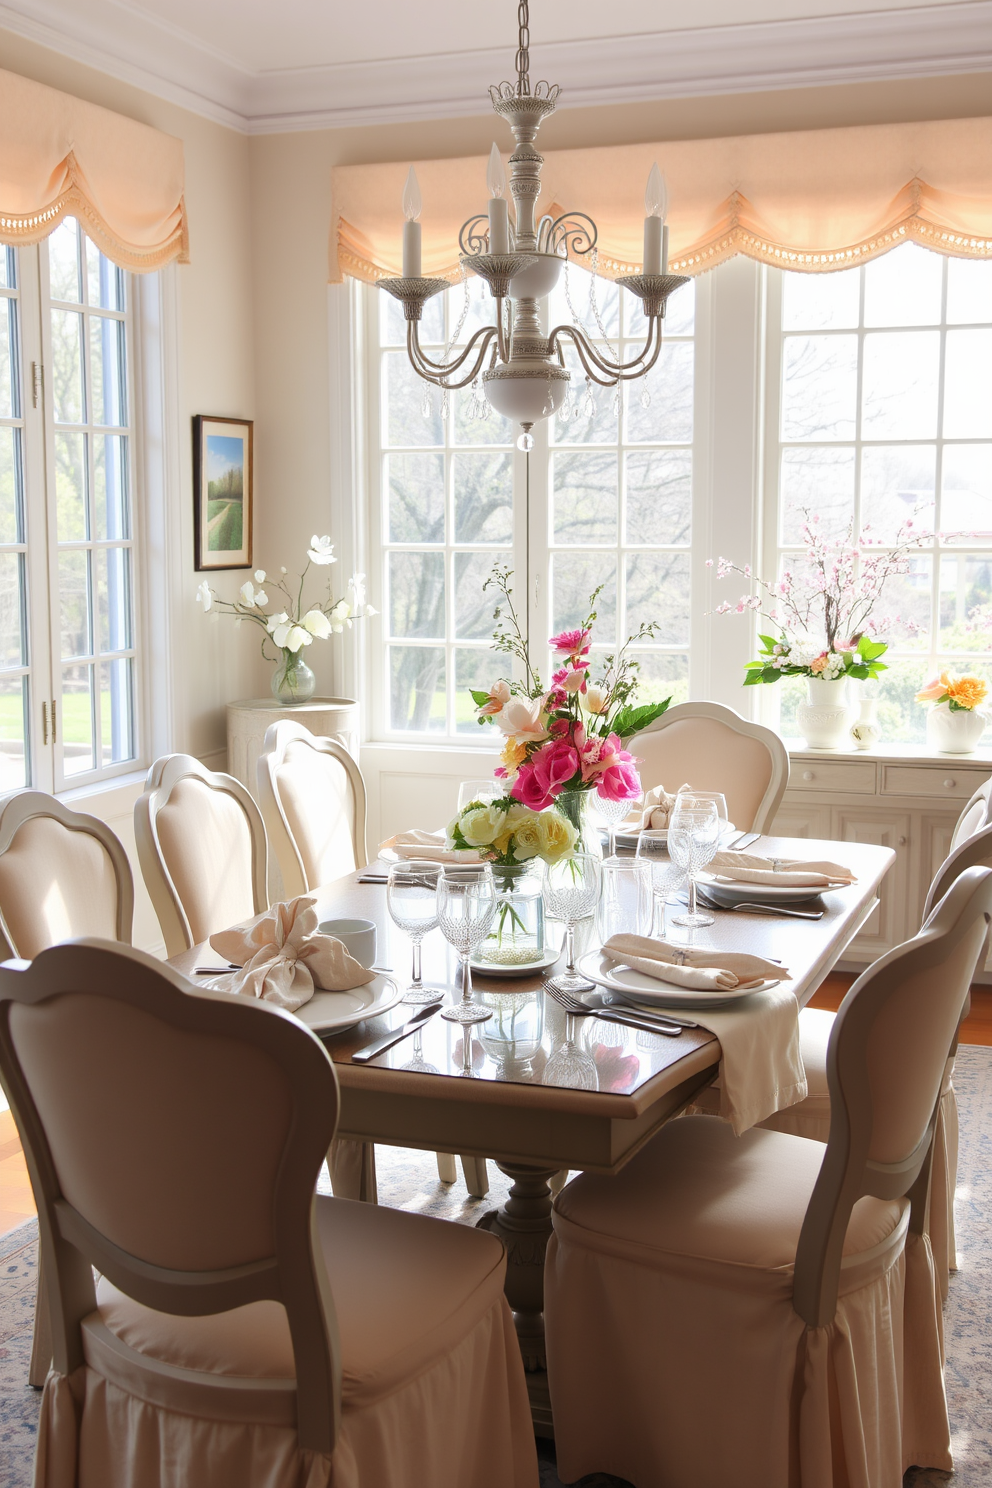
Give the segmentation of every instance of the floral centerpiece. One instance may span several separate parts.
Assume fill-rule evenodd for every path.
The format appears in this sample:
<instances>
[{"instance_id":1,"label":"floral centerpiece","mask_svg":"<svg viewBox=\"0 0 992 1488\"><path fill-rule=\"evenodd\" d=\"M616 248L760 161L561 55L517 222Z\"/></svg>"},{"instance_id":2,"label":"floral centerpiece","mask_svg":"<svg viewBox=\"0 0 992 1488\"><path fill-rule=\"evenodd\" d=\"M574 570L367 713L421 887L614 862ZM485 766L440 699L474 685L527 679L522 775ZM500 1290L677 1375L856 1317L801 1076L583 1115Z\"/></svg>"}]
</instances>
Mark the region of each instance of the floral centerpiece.
<instances>
[{"instance_id":1,"label":"floral centerpiece","mask_svg":"<svg viewBox=\"0 0 992 1488\"><path fill-rule=\"evenodd\" d=\"M205 613L215 607L220 612L234 614L238 626L247 620L264 630L260 649L264 659L277 662L270 687L273 694L282 704L304 703L312 696L317 682L302 653L316 639L324 639L351 628L354 620L375 615L378 611L366 602L365 576L361 573L352 574L344 597L335 600L328 575L326 595L316 601L304 602L304 584L311 565L325 568L337 562L329 536L313 536L307 555L307 564L291 589L283 567L277 579L260 569L240 587L238 600L231 602L221 599L206 580L198 586L197 599ZM274 602L285 607L270 612L270 597L261 586L267 584L280 596ZM265 648L270 643L278 654L270 656Z\"/></svg>"},{"instance_id":2,"label":"floral centerpiece","mask_svg":"<svg viewBox=\"0 0 992 1488\"><path fill-rule=\"evenodd\" d=\"M981 706L987 698L989 689L985 680L973 674L956 675L944 671L916 694L916 702L931 704L927 717L928 741L935 750L947 753L970 753L975 749L986 727L987 714Z\"/></svg>"}]
</instances>

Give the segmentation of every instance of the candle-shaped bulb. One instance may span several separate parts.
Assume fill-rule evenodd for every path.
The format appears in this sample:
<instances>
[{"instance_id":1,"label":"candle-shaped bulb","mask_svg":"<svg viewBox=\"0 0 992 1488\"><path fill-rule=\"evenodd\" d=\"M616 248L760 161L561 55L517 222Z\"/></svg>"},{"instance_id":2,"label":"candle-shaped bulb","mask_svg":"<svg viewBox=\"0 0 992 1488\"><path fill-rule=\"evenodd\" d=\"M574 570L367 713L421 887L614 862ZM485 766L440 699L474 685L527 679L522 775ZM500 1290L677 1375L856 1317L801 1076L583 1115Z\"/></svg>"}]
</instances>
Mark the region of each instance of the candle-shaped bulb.
<instances>
[{"instance_id":1,"label":"candle-shaped bulb","mask_svg":"<svg viewBox=\"0 0 992 1488\"><path fill-rule=\"evenodd\" d=\"M420 217L422 210L422 197L414 166L410 166L402 197L402 207L407 221L416 221Z\"/></svg>"},{"instance_id":2,"label":"candle-shaped bulb","mask_svg":"<svg viewBox=\"0 0 992 1488\"><path fill-rule=\"evenodd\" d=\"M487 185L489 197L498 199L503 197L506 187L506 177L500 153L497 145L493 143L488 161L487 172Z\"/></svg>"},{"instance_id":3,"label":"candle-shaped bulb","mask_svg":"<svg viewBox=\"0 0 992 1488\"><path fill-rule=\"evenodd\" d=\"M660 171L656 161L652 166L648 177L645 194L645 210L647 216L660 218L663 223L667 215L668 199L667 184L664 176Z\"/></svg>"}]
</instances>

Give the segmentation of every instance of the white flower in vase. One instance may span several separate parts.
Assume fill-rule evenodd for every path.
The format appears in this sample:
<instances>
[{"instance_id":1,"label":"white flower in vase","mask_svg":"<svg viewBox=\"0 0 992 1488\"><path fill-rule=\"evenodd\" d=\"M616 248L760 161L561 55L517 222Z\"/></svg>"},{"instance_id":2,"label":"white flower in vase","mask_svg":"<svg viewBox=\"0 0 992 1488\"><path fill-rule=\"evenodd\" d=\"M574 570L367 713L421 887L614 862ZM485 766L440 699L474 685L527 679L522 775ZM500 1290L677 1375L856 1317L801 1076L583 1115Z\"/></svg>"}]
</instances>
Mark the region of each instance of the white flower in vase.
<instances>
[{"instance_id":1,"label":"white flower in vase","mask_svg":"<svg viewBox=\"0 0 992 1488\"><path fill-rule=\"evenodd\" d=\"M313 534L307 556L312 563L319 565L328 565L336 562L337 560L333 553L333 544L328 535L320 536Z\"/></svg>"}]
</instances>

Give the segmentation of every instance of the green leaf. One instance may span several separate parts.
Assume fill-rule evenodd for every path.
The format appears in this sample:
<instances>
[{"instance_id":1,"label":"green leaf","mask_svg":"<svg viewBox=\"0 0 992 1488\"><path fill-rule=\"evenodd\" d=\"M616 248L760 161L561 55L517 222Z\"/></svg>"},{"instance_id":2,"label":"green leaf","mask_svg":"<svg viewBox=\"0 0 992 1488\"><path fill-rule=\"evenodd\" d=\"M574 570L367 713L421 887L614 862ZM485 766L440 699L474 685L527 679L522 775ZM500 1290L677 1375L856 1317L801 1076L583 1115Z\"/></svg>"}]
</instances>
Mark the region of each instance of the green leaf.
<instances>
[{"instance_id":1,"label":"green leaf","mask_svg":"<svg viewBox=\"0 0 992 1488\"><path fill-rule=\"evenodd\" d=\"M759 685L765 683L774 683L779 681L783 674L778 668L766 667L759 671L753 669L748 671L744 681L745 686Z\"/></svg>"},{"instance_id":2,"label":"green leaf","mask_svg":"<svg viewBox=\"0 0 992 1488\"><path fill-rule=\"evenodd\" d=\"M658 704L652 704L636 707L624 706L614 717L611 728L622 740L640 732L666 711L671 701L671 697Z\"/></svg>"},{"instance_id":3,"label":"green leaf","mask_svg":"<svg viewBox=\"0 0 992 1488\"><path fill-rule=\"evenodd\" d=\"M471 695L477 707L481 707L490 701L490 694L486 691L482 691L473 689L469 689Z\"/></svg>"},{"instance_id":4,"label":"green leaf","mask_svg":"<svg viewBox=\"0 0 992 1488\"><path fill-rule=\"evenodd\" d=\"M765 645L769 652L773 650L774 646L780 643L775 638L761 634L759 634L759 638Z\"/></svg>"},{"instance_id":5,"label":"green leaf","mask_svg":"<svg viewBox=\"0 0 992 1488\"><path fill-rule=\"evenodd\" d=\"M887 643L871 641L867 635L862 635L858 643L857 652L867 661L872 661L884 654L888 648Z\"/></svg>"}]
</instances>

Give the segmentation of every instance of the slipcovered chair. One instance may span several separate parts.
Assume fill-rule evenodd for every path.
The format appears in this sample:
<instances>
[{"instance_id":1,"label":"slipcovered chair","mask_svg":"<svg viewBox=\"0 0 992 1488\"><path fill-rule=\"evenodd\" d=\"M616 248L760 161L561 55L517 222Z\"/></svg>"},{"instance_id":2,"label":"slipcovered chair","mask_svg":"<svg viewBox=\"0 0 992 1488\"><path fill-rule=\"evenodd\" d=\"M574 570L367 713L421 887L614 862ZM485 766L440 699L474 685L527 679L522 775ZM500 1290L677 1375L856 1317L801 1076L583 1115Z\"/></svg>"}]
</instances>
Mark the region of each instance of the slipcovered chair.
<instances>
[{"instance_id":1,"label":"slipcovered chair","mask_svg":"<svg viewBox=\"0 0 992 1488\"><path fill-rule=\"evenodd\" d=\"M646 1488L837 1488L899 1488L909 1465L951 1471L950 1438L943 1384L939 1294L926 1227L933 1137L942 1078L992 912L992 870L972 868L960 876L918 936L879 959L850 989L831 1032L828 1068L832 1118L828 1144L756 1127L738 1137L713 1116L672 1121L615 1177L581 1174L555 1200L545 1279L548 1370L560 1477L567 1483L595 1470L613 1473Z\"/></svg>"},{"instance_id":2,"label":"slipcovered chair","mask_svg":"<svg viewBox=\"0 0 992 1488\"><path fill-rule=\"evenodd\" d=\"M147 955L90 939L44 951L29 969L0 968L0 1060L29 1163L43 1239L54 1260L51 1287L55 1366L46 1383L38 1432L34 1488L354 1488L537 1488L536 1455L521 1356L503 1289L505 1258L500 1244L485 1232L416 1215L314 1195L317 1175L337 1119L339 1085L320 1040L295 1019L271 1006L197 988Z\"/></svg>"},{"instance_id":3,"label":"slipcovered chair","mask_svg":"<svg viewBox=\"0 0 992 1488\"><path fill-rule=\"evenodd\" d=\"M726 797L729 817L740 831L769 832L789 780L789 757L782 739L772 730L745 720L734 710L716 703L690 702L673 706L631 740L628 749L640 760L639 771L645 790L661 785L674 792L685 781L697 790L720 791Z\"/></svg>"},{"instance_id":4,"label":"slipcovered chair","mask_svg":"<svg viewBox=\"0 0 992 1488\"><path fill-rule=\"evenodd\" d=\"M270 845L278 862L286 898L305 894L367 864L365 787L359 766L345 748L329 738L318 737L293 720L274 722L266 732L257 767L258 800Z\"/></svg>"},{"instance_id":5,"label":"slipcovered chair","mask_svg":"<svg viewBox=\"0 0 992 1488\"><path fill-rule=\"evenodd\" d=\"M960 814L952 835L950 846L950 855L966 840L977 832L992 824L992 775L974 793Z\"/></svg>"},{"instance_id":6,"label":"slipcovered chair","mask_svg":"<svg viewBox=\"0 0 992 1488\"><path fill-rule=\"evenodd\" d=\"M84 935L100 936L127 944L131 943L134 899L132 874L125 849L111 829L96 817L74 812L49 794L27 789L8 798L0 807L0 932L3 938L2 955L30 959L58 942ZM33 1344L29 1370L29 1383L39 1388L44 1384L51 1358L51 1341L45 1297L46 1262L40 1252Z\"/></svg>"}]
</instances>

